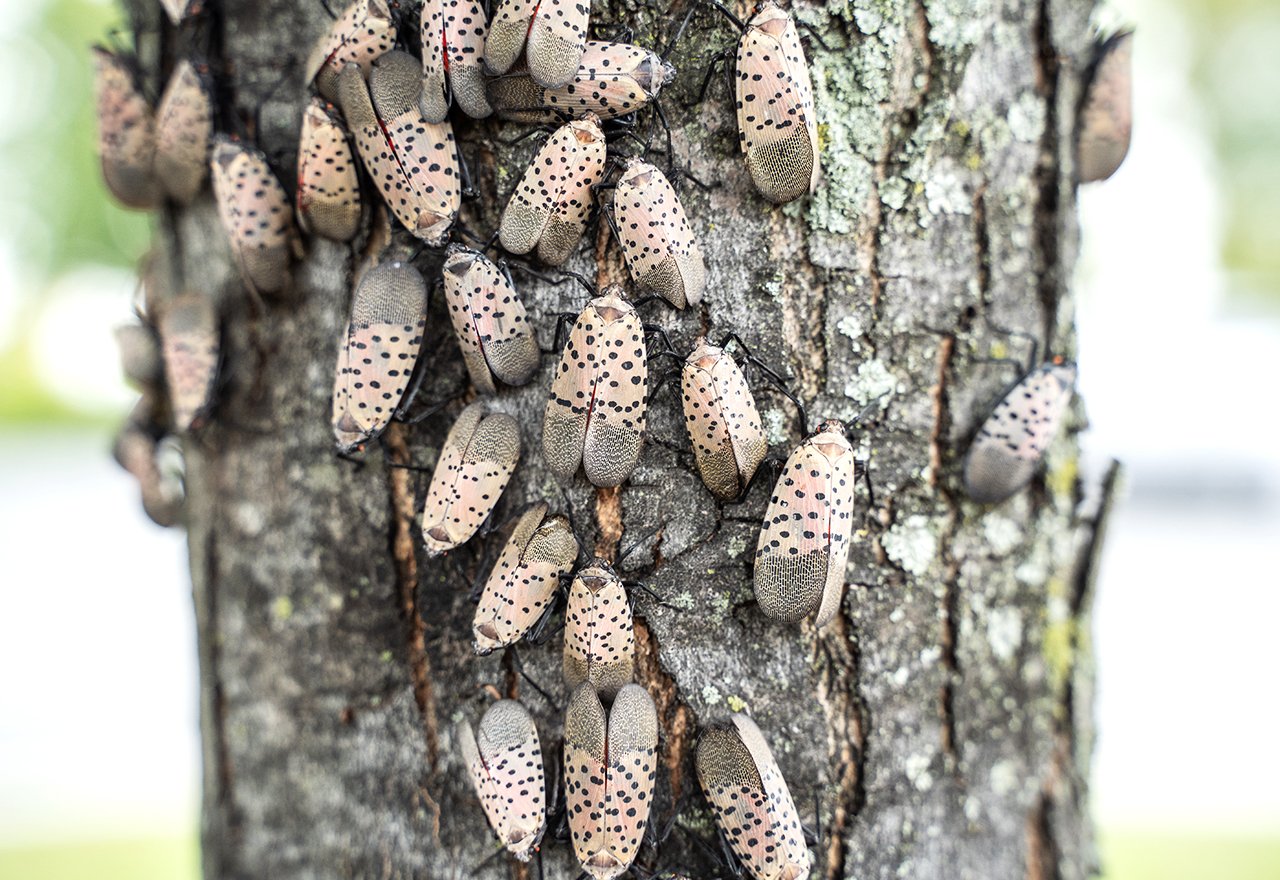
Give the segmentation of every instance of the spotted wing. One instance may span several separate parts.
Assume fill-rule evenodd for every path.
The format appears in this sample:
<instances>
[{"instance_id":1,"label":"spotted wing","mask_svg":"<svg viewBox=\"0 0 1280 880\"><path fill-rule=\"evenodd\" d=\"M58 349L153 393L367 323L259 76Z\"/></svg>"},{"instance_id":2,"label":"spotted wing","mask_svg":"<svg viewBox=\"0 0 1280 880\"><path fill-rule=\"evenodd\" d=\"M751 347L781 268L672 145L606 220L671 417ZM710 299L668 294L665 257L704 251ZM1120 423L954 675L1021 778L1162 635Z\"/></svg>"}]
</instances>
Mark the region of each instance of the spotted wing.
<instances>
[{"instance_id":1,"label":"spotted wing","mask_svg":"<svg viewBox=\"0 0 1280 880\"><path fill-rule=\"evenodd\" d=\"M554 474L563 480L573 477L582 462L583 449L594 392L595 366L599 353L603 322L595 308L589 304L582 312L570 333L552 381L543 426L543 450L545 462Z\"/></svg>"},{"instance_id":2,"label":"spotted wing","mask_svg":"<svg viewBox=\"0 0 1280 880\"><path fill-rule=\"evenodd\" d=\"M575 138L573 153L567 157L567 173L561 177L552 199L552 211L538 243L538 255L540 260L548 265L560 265L569 257L581 238L591 209L593 188L603 178L606 155L606 141L594 117L569 123Z\"/></svg>"},{"instance_id":3,"label":"spotted wing","mask_svg":"<svg viewBox=\"0 0 1280 880\"><path fill-rule=\"evenodd\" d=\"M418 359L426 323L427 291L423 277L409 265L391 261L372 268L363 276L354 293L345 341L340 348L336 371L333 404L333 428L340 447L348 450L380 434L387 426L403 399Z\"/></svg>"},{"instance_id":4,"label":"spotted wing","mask_svg":"<svg viewBox=\"0 0 1280 880\"><path fill-rule=\"evenodd\" d=\"M307 81L314 81L317 89L327 100L336 101L339 96L339 77L346 64L354 63L360 68L362 80L369 77L373 61L395 48L396 29L386 0L355 0L334 23L314 49L308 61L306 72Z\"/></svg>"},{"instance_id":5,"label":"spotted wing","mask_svg":"<svg viewBox=\"0 0 1280 880\"><path fill-rule=\"evenodd\" d=\"M296 196L296 208L300 224L305 230L336 241L350 241L358 230L361 213L361 202L355 162L345 131L329 113L323 101L314 98L304 113L298 156L298 176Z\"/></svg>"},{"instance_id":6,"label":"spotted wing","mask_svg":"<svg viewBox=\"0 0 1280 880\"><path fill-rule=\"evenodd\" d=\"M644 162L635 162L627 169L614 192L614 217L624 256L633 277L639 286L660 295L677 308L700 302L705 281L705 267L702 254L674 189L658 169Z\"/></svg>"},{"instance_id":7,"label":"spotted wing","mask_svg":"<svg viewBox=\"0 0 1280 880\"><path fill-rule=\"evenodd\" d=\"M636 858L648 824L656 772L656 757L658 741L658 719L654 701L642 686L627 683L619 690L610 710L608 726L607 799L604 819L606 851L594 859L604 870L597 877L616 877L628 868Z\"/></svg>"},{"instance_id":8,"label":"spotted wing","mask_svg":"<svg viewBox=\"0 0 1280 880\"><path fill-rule=\"evenodd\" d=\"M643 327L638 314L629 308L604 325L596 349L594 387L583 444L582 458L585 474L595 486L607 487L619 485L629 476L639 458L642 446L646 415L648 369Z\"/></svg>"},{"instance_id":9,"label":"spotted wing","mask_svg":"<svg viewBox=\"0 0 1280 880\"><path fill-rule=\"evenodd\" d=\"M767 447L759 414L744 376L734 360L716 347L709 357L695 358L692 354L682 370L682 386L686 427L699 471L706 485L717 497L727 500L737 497L750 481L767 451Z\"/></svg>"},{"instance_id":10,"label":"spotted wing","mask_svg":"<svg viewBox=\"0 0 1280 880\"><path fill-rule=\"evenodd\" d=\"M607 717L596 691L590 683L584 682L573 691L566 712L564 724L564 778L566 807L574 852L580 864L589 872L594 873L598 856L608 857L608 818Z\"/></svg>"},{"instance_id":11,"label":"spotted wing","mask_svg":"<svg viewBox=\"0 0 1280 880\"><path fill-rule=\"evenodd\" d=\"M105 49L95 46L95 84L99 133L98 146L104 180L114 196L129 208L150 209L160 202L161 193L153 172L155 149L155 131L152 110L138 87L132 70L122 59Z\"/></svg>"},{"instance_id":12,"label":"spotted wing","mask_svg":"<svg viewBox=\"0 0 1280 880\"><path fill-rule=\"evenodd\" d=\"M473 630L477 654L486 654L497 648L513 643L523 635L523 631L512 634L511 620L513 615L509 609L512 602L522 556L549 509L544 502L532 506L518 518L497 560L487 576L473 620Z\"/></svg>"},{"instance_id":13,"label":"spotted wing","mask_svg":"<svg viewBox=\"0 0 1280 880\"><path fill-rule=\"evenodd\" d=\"M501 805L501 819L493 825L499 837L510 852L522 861L528 860L545 831L545 779L540 743L534 722L522 705L512 700L501 700L491 706L481 721L477 737L477 751L484 764L494 792Z\"/></svg>"},{"instance_id":14,"label":"spotted wing","mask_svg":"<svg viewBox=\"0 0 1280 880\"><path fill-rule=\"evenodd\" d=\"M446 64L454 102L468 115L474 118L485 118L493 111L486 98L483 58L487 27L484 11L476 0L443 0Z\"/></svg>"},{"instance_id":15,"label":"spotted wing","mask_svg":"<svg viewBox=\"0 0 1280 880\"><path fill-rule=\"evenodd\" d=\"M835 477L831 462L810 439L798 447L788 459L774 489L757 546L754 577L756 597L763 611L771 617L788 622L799 620L813 612L822 601L835 561L839 559L839 576L843 578L843 562L847 553L848 524L841 530L833 492Z\"/></svg>"},{"instance_id":16,"label":"spotted wing","mask_svg":"<svg viewBox=\"0 0 1280 880\"><path fill-rule=\"evenodd\" d=\"M483 257L478 252L451 246L446 257L443 272L445 300L465 366L477 391L486 395L497 390L487 361L476 319L475 302L484 298L486 294L477 275L476 268Z\"/></svg>"},{"instance_id":17,"label":"spotted wing","mask_svg":"<svg viewBox=\"0 0 1280 880\"><path fill-rule=\"evenodd\" d=\"M539 149L533 161L517 185L503 212L500 225L500 238L504 248L512 253L523 254L530 252L539 242L564 189L566 179L575 166L578 152L578 143L572 126L567 124L557 129Z\"/></svg>"},{"instance_id":18,"label":"spotted wing","mask_svg":"<svg viewBox=\"0 0 1280 880\"><path fill-rule=\"evenodd\" d=\"M539 0L502 0L489 25L484 46L484 62L489 73L497 75L506 73L515 63L524 49L527 35Z\"/></svg>"},{"instance_id":19,"label":"spotted wing","mask_svg":"<svg viewBox=\"0 0 1280 880\"><path fill-rule=\"evenodd\" d=\"M433 245L440 245L448 238L448 231L461 205L461 185L455 141L452 126L447 120L438 124L427 123L416 110L397 118L387 125L388 141L408 183L403 195L410 200L416 215L416 226L409 228L416 236Z\"/></svg>"},{"instance_id":20,"label":"spotted wing","mask_svg":"<svg viewBox=\"0 0 1280 880\"><path fill-rule=\"evenodd\" d=\"M756 850L761 862L767 866L770 862L770 855L779 867L775 876L803 878L808 876L813 861L805 843L803 829L792 796L779 768L760 730L750 717L742 713L736 713L732 718L742 743L751 754L765 793L766 810L773 840L773 851L763 846Z\"/></svg>"},{"instance_id":21,"label":"spotted wing","mask_svg":"<svg viewBox=\"0 0 1280 880\"><path fill-rule=\"evenodd\" d=\"M222 138L214 148L212 159L213 182L220 218L242 276L247 286L259 293L273 293L282 290L289 281L290 238L292 227L292 213L287 195L260 150Z\"/></svg>"},{"instance_id":22,"label":"spotted wing","mask_svg":"<svg viewBox=\"0 0 1280 880\"><path fill-rule=\"evenodd\" d=\"M423 517L423 532L429 555L437 555L460 545L474 535L497 503L519 460L520 442L518 426L514 419L504 413L483 414L483 404L472 404L462 414L448 436L431 484Z\"/></svg>"},{"instance_id":23,"label":"spotted wing","mask_svg":"<svg viewBox=\"0 0 1280 880\"><path fill-rule=\"evenodd\" d=\"M982 426L966 458L964 475L966 487L971 497L982 503L1001 501L1013 494L1030 480L1045 450L1056 434L1070 399L1075 380L1074 366L1048 364L1032 372L1007 393Z\"/></svg>"},{"instance_id":24,"label":"spotted wing","mask_svg":"<svg viewBox=\"0 0 1280 880\"><path fill-rule=\"evenodd\" d=\"M517 386L527 383L539 364L540 352L533 328L522 301L507 277L495 264L482 254L477 253L469 268L465 281L470 325L469 332L474 336L484 373L493 375L505 384Z\"/></svg>"},{"instance_id":25,"label":"spotted wing","mask_svg":"<svg viewBox=\"0 0 1280 880\"><path fill-rule=\"evenodd\" d=\"M449 105L445 48L446 37L445 32L444 0L424 0L420 14L420 36L422 51L422 84L419 102L421 117L428 122L438 123L445 119Z\"/></svg>"},{"instance_id":26,"label":"spotted wing","mask_svg":"<svg viewBox=\"0 0 1280 880\"><path fill-rule=\"evenodd\" d=\"M213 130L212 102L204 79L191 62L184 59L175 67L157 109L155 171L169 196L182 204L189 204L200 191L208 173L210 141Z\"/></svg>"},{"instance_id":27,"label":"spotted wing","mask_svg":"<svg viewBox=\"0 0 1280 880\"><path fill-rule=\"evenodd\" d=\"M199 425L199 421L212 405L220 354L220 341L216 313L206 297L195 293L181 294L169 302L161 318L159 326L166 379L175 429L179 434Z\"/></svg>"},{"instance_id":28,"label":"spotted wing","mask_svg":"<svg viewBox=\"0 0 1280 880\"><path fill-rule=\"evenodd\" d=\"M590 0L540 0L527 39L527 56L530 73L536 82L545 87L563 86L571 80L579 68L585 47L590 7Z\"/></svg>"},{"instance_id":29,"label":"spotted wing","mask_svg":"<svg viewBox=\"0 0 1280 880\"><path fill-rule=\"evenodd\" d=\"M546 107L577 117L589 112L603 119L616 118L639 110L651 101L674 71L649 51L630 44L588 40L585 46L579 70L567 84L543 90L542 103Z\"/></svg>"},{"instance_id":30,"label":"spotted wing","mask_svg":"<svg viewBox=\"0 0 1280 880\"><path fill-rule=\"evenodd\" d=\"M794 24L789 15L771 4L750 21L740 40L737 55L736 95L740 144L755 186L760 193L775 203L788 202L809 191L816 183L818 171L816 121L813 110L812 87Z\"/></svg>"}]
</instances>

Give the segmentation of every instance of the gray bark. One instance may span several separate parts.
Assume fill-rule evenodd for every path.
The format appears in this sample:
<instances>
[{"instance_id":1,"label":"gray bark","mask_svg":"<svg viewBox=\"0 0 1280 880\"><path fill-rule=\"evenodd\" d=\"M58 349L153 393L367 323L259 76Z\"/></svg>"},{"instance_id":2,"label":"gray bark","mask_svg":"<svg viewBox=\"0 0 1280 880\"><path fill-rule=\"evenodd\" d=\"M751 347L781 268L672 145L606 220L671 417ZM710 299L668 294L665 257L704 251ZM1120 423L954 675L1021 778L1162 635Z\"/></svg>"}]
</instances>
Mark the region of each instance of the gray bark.
<instances>
[{"instance_id":1,"label":"gray bark","mask_svg":"<svg viewBox=\"0 0 1280 880\"><path fill-rule=\"evenodd\" d=\"M736 37L711 11L700 13L671 56L681 75L663 96L678 155L711 190L685 185L682 196L707 256L709 285L705 306L680 315L655 304L643 310L686 350L700 331L739 333L766 362L790 371L812 418L852 418L874 401L859 433L877 487L874 507L861 492L847 594L837 619L822 631L771 624L753 605L749 567L770 486L762 479L742 505L718 506L696 477L672 391L654 391L648 445L632 480L618 491L567 486L576 516L607 557L640 538L620 568L641 576L672 608L636 594L639 678L657 699L665 730L656 823L681 805L681 827L645 865L709 871L694 838L715 843L690 760L699 724L747 706L770 741L806 822L820 826L816 873L824 877L1082 878L1094 869L1087 780L1092 735L1088 597L1097 518L1082 514L1074 435L1085 423L1079 405L1031 488L991 511L966 502L957 477L965 443L1015 372L982 359L1023 350L995 327L1036 334L1053 354L1073 354L1071 276L1077 241L1070 143L1088 40L1088 2L858 2L794 7L831 48L807 39L821 119L824 181L815 197L778 210L752 195L738 152L732 103L717 80L704 101L689 108L711 55ZM493 689L522 699L538 720L546 752L557 751L560 715L518 678L510 656L471 656L469 588L495 535L433 562L423 558L414 520L428 477L386 463L432 464L459 400L420 426L394 426L360 466L335 458L328 422L333 366L357 257L348 248L311 240L291 299L255 312L230 265L210 197L162 223L161 242L188 282L223 302L229 377L213 424L187 445L190 547L202 671L204 762L203 864L207 876L521 877L495 848L457 752L455 722L476 722ZM216 30L235 108L249 118L260 106L258 140L288 179L303 101L302 60L329 20L315 0L223 0ZM487 235L535 144L501 145L511 127L463 122L456 128L483 197L463 210L467 228ZM520 421L526 452L494 520L543 498L560 507L561 489L540 461L540 424L554 356L527 388L501 392L497 404ZM466 384L442 306L434 302L428 348L434 369L423 399L441 402ZM686 10L613 1L595 4L596 21L630 23L639 42L660 47ZM522 289L548 348L557 312L581 309L581 289L529 281ZM626 280L616 248L602 228L569 266L602 282ZM775 453L785 455L801 437L791 404L765 387L759 394ZM558 638L519 651L529 673L563 705ZM570 848L549 838L543 853L548 876L573 876ZM440 256L427 251L417 262L431 278Z\"/></svg>"}]
</instances>

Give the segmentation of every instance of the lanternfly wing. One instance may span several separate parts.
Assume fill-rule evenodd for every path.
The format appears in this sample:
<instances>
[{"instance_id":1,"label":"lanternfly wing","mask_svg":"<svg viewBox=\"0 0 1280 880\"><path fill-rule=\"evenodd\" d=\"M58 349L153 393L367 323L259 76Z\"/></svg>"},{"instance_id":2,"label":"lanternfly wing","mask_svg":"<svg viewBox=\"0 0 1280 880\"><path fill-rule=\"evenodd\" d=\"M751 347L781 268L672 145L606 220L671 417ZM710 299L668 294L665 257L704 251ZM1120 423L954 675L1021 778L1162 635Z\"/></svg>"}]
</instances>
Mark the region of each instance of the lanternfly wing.
<instances>
[{"instance_id":1,"label":"lanternfly wing","mask_svg":"<svg viewBox=\"0 0 1280 880\"><path fill-rule=\"evenodd\" d=\"M179 434L199 427L212 406L220 356L220 334L217 315L211 302L202 294L188 292L176 296L166 304L160 318L159 329L174 430Z\"/></svg>"},{"instance_id":2,"label":"lanternfly wing","mask_svg":"<svg viewBox=\"0 0 1280 880\"><path fill-rule=\"evenodd\" d=\"M565 617L565 632L563 666L566 681L571 688L588 680L605 699L611 699L623 685L631 682L634 670L634 636L632 614L623 585L609 565L601 559L595 559L592 564L578 573L571 584Z\"/></svg>"},{"instance_id":3,"label":"lanternfly wing","mask_svg":"<svg viewBox=\"0 0 1280 880\"><path fill-rule=\"evenodd\" d=\"M537 7L535 16L528 34L526 55L530 74L539 85L546 87L563 86L571 80L579 68L585 47L590 7L590 0L541 0Z\"/></svg>"},{"instance_id":4,"label":"lanternfly wing","mask_svg":"<svg viewBox=\"0 0 1280 880\"><path fill-rule=\"evenodd\" d=\"M607 854L598 854L593 861L597 869L587 862L583 865L598 880L609 880L622 874L636 858L648 823L656 774L656 757L658 741L658 718L654 702L643 686L628 684L620 689L611 707L608 728L608 798L605 818Z\"/></svg>"},{"instance_id":5,"label":"lanternfly wing","mask_svg":"<svg viewBox=\"0 0 1280 880\"><path fill-rule=\"evenodd\" d=\"M381 264L365 272L355 291L345 340L339 349L333 398L333 428L340 450L350 451L382 433L401 403L418 359L426 323L427 289L421 274L409 264L394 261Z\"/></svg>"},{"instance_id":6,"label":"lanternfly wing","mask_svg":"<svg viewBox=\"0 0 1280 880\"><path fill-rule=\"evenodd\" d=\"M593 393L582 451L583 470L595 486L609 487L621 484L633 470L641 452L646 419L648 370L643 325L633 307L623 299L620 287L606 288L603 296L592 302L604 328L597 347Z\"/></svg>"},{"instance_id":7,"label":"lanternfly wing","mask_svg":"<svg viewBox=\"0 0 1280 880\"><path fill-rule=\"evenodd\" d=\"M803 831L791 795L763 736L748 716L738 713L728 722L713 723L703 733L697 749L696 766L700 784L713 809L713 816L734 852L753 877L781 880L800 880L809 876L812 860L804 842Z\"/></svg>"},{"instance_id":8,"label":"lanternfly wing","mask_svg":"<svg viewBox=\"0 0 1280 880\"><path fill-rule=\"evenodd\" d=\"M647 366L642 325L633 307L620 296L618 288L611 288L588 304L571 331L553 382L544 419L543 450L548 467L563 480L573 476L581 463L593 485L605 487L619 485L631 473L640 455L647 403Z\"/></svg>"},{"instance_id":9,"label":"lanternfly wing","mask_svg":"<svg viewBox=\"0 0 1280 880\"><path fill-rule=\"evenodd\" d=\"M484 63L490 74L504 74L514 65L524 48L534 14L538 6L538 0L502 0L490 23L484 46Z\"/></svg>"},{"instance_id":10,"label":"lanternfly wing","mask_svg":"<svg viewBox=\"0 0 1280 880\"><path fill-rule=\"evenodd\" d=\"M308 61L306 79L315 82L316 89L329 101L338 101L338 78L346 64L353 63L359 66L362 78L367 78L371 70L373 61L394 48L396 33L395 24L386 0L355 0L335 22L313 51Z\"/></svg>"},{"instance_id":11,"label":"lanternfly wing","mask_svg":"<svg viewBox=\"0 0 1280 880\"><path fill-rule=\"evenodd\" d=\"M603 175L605 148L604 136L595 117L564 124L543 144L518 184L503 212L500 227L500 238L504 248L513 253L524 254L538 248L539 258L556 266L567 257L580 238L591 203L591 188Z\"/></svg>"},{"instance_id":12,"label":"lanternfly wing","mask_svg":"<svg viewBox=\"0 0 1280 880\"><path fill-rule=\"evenodd\" d=\"M596 41L588 41L585 45L579 69L570 81L562 86L545 89L542 96L542 106L576 116L592 113L604 120L632 113L648 104L675 75L675 70L650 51L631 44Z\"/></svg>"},{"instance_id":13,"label":"lanternfly wing","mask_svg":"<svg viewBox=\"0 0 1280 880\"><path fill-rule=\"evenodd\" d=\"M429 556L435 556L457 547L472 537L494 508L514 471L520 455L520 439L518 425L512 417L504 413L487 413L484 403L476 402L464 409L448 434L429 488L423 514L423 534Z\"/></svg>"},{"instance_id":14,"label":"lanternfly wing","mask_svg":"<svg viewBox=\"0 0 1280 880\"><path fill-rule=\"evenodd\" d=\"M1006 499L1023 487L1032 477L1048 445L1056 435L1074 388L1076 370L1075 365L1048 363L1033 371L1010 390L983 424L966 457L964 469L964 485L971 498L980 503L997 503Z\"/></svg>"},{"instance_id":15,"label":"lanternfly wing","mask_svg":"<svg viewBox=\"0 0 1280 880\"><path fill-rule=\"evenodd\" d=\"M565 717L565 751L564 762L566 805L575 853L582 867L597 880L611 880L627 870L637 855L650 812L654 780L658 730L656 708L651 697L640 685L628 684L620 689L607 716L593 687L585 682L573 692Z\"/></svg>"},{"instance_id":16,"label":"lanternfly wing","mask_svg":"<svg viewBox=\"0 0 1280 880\"><path fill-rule=\"evenodd\" d=\"M835 614L841 597L853 523L855 463L853 450L839 421L825 421L813 435L800 444L787 461L774 489L758 542L754 578L756 599L765 615L786 622L794 622L818 609L815 626L822 626Z\"/></svg>"},{"instance_id":17,"label":"lanternfly wing","mask_svg":"<svg viewBox=\"0 0 1280 880\"><path fill-rule=\"evenodd\" d=\"M704 337L699 339L682 368L683 405L686 427L699 472L705 484L719 499L730 500L737 498L747 486L767 452L767 445L760 417L751 391L740 368L721 348L708 343Z\"/></svg>"},{"instance_id":18,"label":"lanternfly wing","mask_svg":"<svg viewBox=\"0 0 1280 880\"><path fill-rule=\"evenodd\" d=\"M639 159L630 159L627 164L614 192L613 206L614 218L623 254L633 277L641 288L659 294L678 309L700 302L705 282L705 267L702 254L677 195L663 174L655 167Z\"/></svg>"},{"instance_id":19,"label":"lanternfly wing","mask_svg":"<svg viewBox=\"0 0 1280 880\"><path fill-rule=\"evenodd\" d=\"M486 96L483 58L486 34L486 21L483 9L476 0L443 0L446 62L450 87L454 101L469 117L486 118L492 111Z\"/></svg>"},{"instance_id":20,"label":"lanternfly wing","mask_svg":"<svg viewBox=\"0 0 1280 880\"><path fill-rule=\"evenodd\" d=\"M570 571L578 555L578 544L567 519L560 515L546 519L547 504L535 504L520 517L485 583L473 622L473 630L476 653L483 654L516 642L530 630L553 600L562 576Z\"/></svg>"},{"instance_id":21,"label":"lanternfly wing","mask_svg":"<svg viewBox=\"0 0 1280 880\"><path fill-rule=\"evenodd\" d=\"M191 61L181 60L171 75L156 112L156 139L155 172L168 195L181 204L189 204L200 191L208 173L210 141L213 130L213 114L210 94L205 78Z\"/></svg>"},{"instance_id":22,"label":"lanternfly wing","mask_svg":"<svg viewBox=\"0 0 1280 880\"><path fill-rule=\"evenodd\" d=\"M1132 53L1133 31L1126 31L1114 35L1098 46L1088 79L1079 119L1077 151L1080 181L1084 183L1107 179L1119 168L1128 152L1132 125Z\"/></svg>"},{"instance_id":23,"label":"lanternfly wing","mask_svg":"<svg viewBox=\"0 0 1280 880\"><path fill-rule=\"evenodd\" d=\"M491 393L495 390L494 377L508 385L518 386L527 383L538 366L540 353L533 329L521 300L502 271L480 252L454 244L447 249L443 273L446 300L465 363L477 390L483 393Z\"/></svg>"},{"instance_id":24,"label":"lanternfly wing","mask_svg":"<svg viewBox=\"0 0 1280 880\"><path fill-rule=\"evenodd\" d=\"M792 17L770 0L765 0L757 14L750 20L740 40L737 55L737 106L740 142L754 186L768 200L781 205L815 189L819 172L817 129L810 75Z\"/></svg>"},{"instance_id":25,"label":"lanternfly wing","mask_svg":"<svg viewBox=\"0 0 1280 880\"><path fill-rule=\"evenodd\" d=\"M138 86L134 71L126 60L101 47L94 47L96 100L99 129L99 152L104 179L112 194L126 207L149 210L160 202L160 188L153 172L156 143L152 110Z\"/></svg>"},{"instance_id":26,"label":"lanternfly wing","mask_svg":"<svg viewBox=\"0 0 1280 880\"><path fill-rule=\"evenodd\" d=\"M438 123L444 120L447 114L449 102L445 52L445 41L444 0L424 0L421 10L420 29L422 52L422 76L419 103L421 115L427 122Z\"/></svg>"},{"instance_id":27,"label":"lanternfly wing","mask_svg":"<svg viewBox=\"0 0 1280 880\"><path fill-rule=\"evenodd\" d=\"M335 241L350 241L358 231L361 214L361 201L354 157L344 128L332 115L324 101L315 97L308 105L304 113L298 153L298 171L296 207L300 225L307 231Z\"/></svg>"},{"instance_id":28,"label":"lanternfly wing","mask_svg":"<svg viewBox=\"0 0 1280 880\"><path fill-rule=\"evenodd\" d=\"M508 851L522 861L528 861L545 832L545 780L540 743L534 722L522 705L512 700L500 700L492 705L482 718L477 737L464 722L459 728L460 749L489 823Z\"/></svg>"},{"instance_id":29,"label":"lanternfly wing","mask_svg":"<svg viewBox=\"0 0 1280 880\"><path fill-rule=\"evenodd\" d=\"M261 151L225 137L218 137L212 155L213 184L221 220L243 279L257 293L276 293L288 284L292 228L292 211L285 191Z\"/></svg>"}]
</instances>

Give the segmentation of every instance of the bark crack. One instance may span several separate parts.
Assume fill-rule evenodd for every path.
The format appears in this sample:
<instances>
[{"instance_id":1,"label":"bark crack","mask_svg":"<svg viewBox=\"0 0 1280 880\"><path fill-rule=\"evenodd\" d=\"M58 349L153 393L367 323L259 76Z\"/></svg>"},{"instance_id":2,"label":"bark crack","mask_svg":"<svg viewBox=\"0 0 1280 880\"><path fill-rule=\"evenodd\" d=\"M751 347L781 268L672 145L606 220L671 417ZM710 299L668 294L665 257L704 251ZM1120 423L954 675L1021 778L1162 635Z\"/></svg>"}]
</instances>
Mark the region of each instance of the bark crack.
<instances>
[{"instance_id":1,"label":"bark crack","mask_svg":"<svg viewBox=\"0 0 1280 880\"><path fill-rule=\"evenodd\" d=\"M661 728L665 733L667 744L663 763L667 771L672 803L678 802L684 790L685 776L684 770L689 760L692 741L692 733L696 726L694 715L689 706L681 699L678 684L672 675L662 667L657 636L644 618L637 616L634 620L637 678L655 700Z\"/></svg>"},{"instance_id":2,"label":"bark crack","mask_svg":"<svg viewBox=\"0 0 1280 880\"><path fill-rule=\"evenodd\" d=\"M439 767L439 746L438 723L430 658L426 648L425 625L417 607L418 568L414 532L415 497L411 481L411 471L404 467L388 467L388 483L393 521L390 547L396 575L397 602L405 624L407 657L415 701L421 714L429 767L427 778L419 789L419 795L433 814L433 833L438 841L440 809L427 787L436 777ZM383 436L383 442L392 463L408 466L411 462L404 425L392 423Z\"/></svg>"},{"instance_id":3,"label":"bark crack","mask_svg":"<svg viewBox=\"0 0 1280 880\"><path fill-rule=\"evenodd\" d=\"M1050 0L1039 0L1034 31L1037 90L1043 95L1045 104L1045 120L1035 181L1038 204L1035 214L1037 262L1037 294L1043 310L1044 339L1051 344L1056 322L1061 252L1060 236L1060 143L1058 106L1059 96L1059 59L1053 42Z\"/></svg>"},{"instance_id":4,"label":"bark crack","mask_svg":"<svg viewBox=\"0 0 1280 880\"><path fill-rule=\"evenodd\" d=\"M826 878L832 880L844 877L847 854L846 834L854 817L865 801L863 770L867 747L866 732L871 728L867 705L860 692L860 659L853 622L842 603L839 613L818 637L815 643L815 654L820 666L816 697L827 718L828 755L835 772L836 788L831 829L828 834Z\"/></svg>"}]
</instances>

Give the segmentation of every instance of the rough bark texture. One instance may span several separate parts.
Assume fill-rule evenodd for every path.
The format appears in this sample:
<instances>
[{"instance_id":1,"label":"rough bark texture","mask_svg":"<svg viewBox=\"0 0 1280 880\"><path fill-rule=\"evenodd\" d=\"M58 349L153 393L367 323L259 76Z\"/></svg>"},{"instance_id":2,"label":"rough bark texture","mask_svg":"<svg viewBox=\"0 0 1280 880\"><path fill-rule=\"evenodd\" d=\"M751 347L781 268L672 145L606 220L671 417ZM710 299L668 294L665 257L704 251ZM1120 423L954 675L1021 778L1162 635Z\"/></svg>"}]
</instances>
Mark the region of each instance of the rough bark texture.
<instances>
[{"instance_id":1,"label":"rough bark texture","mask_svg":"<svg viewBox=\"0 0 1280 880\"><path fill-rule=\"evenodd\" d=\"M678 156L711 190L686 185L682 196L707 256L709 285L705 306L680 315L654 302L642 311L687 351L698 332L738 332L765 361L789 370L812 418L865 416L859 437L876 485L875 506L861 493L847 595L837 619L823 631L772 624L753 606L750 567L770 480L760 480L742 505L718 506L695 475L672 388L654 390L647 449L629 484L597 492L580 479L566 489L580 526L595 533L604 556L639 542L619 567L644 579L671 608L636 593L639 676L657 699L665 728L656 823L681 805L680 827L645 865L711 872L693 839L714 834L691 769L698 724L747 706L768 737L807 823L819 825L818 877L1082 878L1094 867L1086 784L1092 741L1088 602L1097 517L1083 514L1073 435L1085 422L1079 405L1032 488L990 511L964 501L957 476L964 445L1016 371L983 359L1024 352L995 326L1034 333L1051 353L1073 354L1071 278L1077 243L1070 143L1088 44L1088 2L1052 1L795 3L795 11L829 46L807 38L820 114L824 180L814 198L777 210L752 195L737 149L733 105L717 78L705 100L690 108L711 55L737 38L711 10L700 11L671 56L681 75L663 96ZM160 237L189 284L219 297L226 313L229 377L215 422L188 446L190 547L201 651L205 751L204 866L208 877L527 877L495 850L458 753L454 724L478 719L492 689L521 697L538 720L546 752L558 751L560 713L519 680L512 656L471 656L469 589L497 535L434 562L423 559L415 522L428 477L386 462L431 465L460 399L420 426L395 426L360 466L335 458L328 423L333 364L357 255L317 239L296 269L296 296L255 313L231 266L210 197L165 220ZM303 101L302 58L330 20L315 0L222 0L213 27L234 106L289 175ZM499 143L517 129L490 121L456 127L483 198L463 209L467 227L486 236L537 142ZM562 489L540 462L540 427L553 356L532 384L497 398L521 422L526 453L495 521L542 497L560 507ZM443 401L465 387L465 374L439 300L433 303L427 401ZM631 24L640 43L662 46L688 7L596 2L595 22ZM551 347L555 313L582 307L582 290L528 280L522 287L545 346ZM784 456L801 437L793 407L765 388L759 393L774 452ZM600 281L625 280L616 248L602 229L569 266ZM558 638L519 651L527 672L563 704ZM569 847L547 839L546 876L574 876ZM416 261L431 278L440 255L424 251Z\"/></svg>"}]
</instances>

